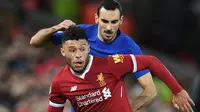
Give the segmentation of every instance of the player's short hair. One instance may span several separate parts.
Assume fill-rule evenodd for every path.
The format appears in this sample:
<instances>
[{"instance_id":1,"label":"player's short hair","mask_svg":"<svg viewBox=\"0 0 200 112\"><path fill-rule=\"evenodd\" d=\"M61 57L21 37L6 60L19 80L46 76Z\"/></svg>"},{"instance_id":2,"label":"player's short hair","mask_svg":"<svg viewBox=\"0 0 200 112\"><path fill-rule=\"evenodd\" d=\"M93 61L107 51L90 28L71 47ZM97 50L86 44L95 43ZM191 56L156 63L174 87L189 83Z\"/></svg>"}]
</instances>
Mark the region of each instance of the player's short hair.
<instances>
[{"instance_id":1,"label":"player's short hair","mask_svg":"<svg viewBox=\"0 0 200 112\"><path fill-rule=\"evenodd\" d=\"M99 4L97 12L98 17L100 13L100 9L103 7L107 10L113 10L118 9L120 12L120 17L122 14L122 7L120 3L118 1L114 0L104 0Z\"/></svg>"},{"instance_id":2,"label":"player's short hair","mask_svg":"<svg viewBox=\"0 0 200 112\"><path fill-rule=\"evenodd\" d=\"M64 43L66 41L71 40L75 40L84 39L88 41L88 38L86 34L84 29L78 26L71 26L66 30L64 31L64 35L62 37L62 43Z\"/></svg>"}]
</instances>

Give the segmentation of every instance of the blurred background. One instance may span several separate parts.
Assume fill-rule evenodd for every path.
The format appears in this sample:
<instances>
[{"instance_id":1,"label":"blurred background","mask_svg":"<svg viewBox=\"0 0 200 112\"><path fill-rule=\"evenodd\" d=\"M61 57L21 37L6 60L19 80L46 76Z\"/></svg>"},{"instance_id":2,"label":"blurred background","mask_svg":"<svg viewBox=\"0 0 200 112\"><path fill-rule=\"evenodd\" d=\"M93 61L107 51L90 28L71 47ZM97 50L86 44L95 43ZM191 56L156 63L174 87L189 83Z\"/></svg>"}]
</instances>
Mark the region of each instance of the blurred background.
<instances>
[{"instance_id":1,"label":"blurred background","mask_svg":"<svg viewBox=\"0 0 200 112\"><path fill-rule=\"evenodd\" d=\"M0 112L45 112L48 105L48 93L52 78L61 66L65 64L60 54L58 46L47 46L43 48L34 48L29 45L30 38L39 30L42 28L50 27L59 23L66 19L70 19L78 24L79 23L94 23L94 15L101 0L0 0L0 66ZM124 22L121 28L127 35L131 36L134 40L141 48L144 54L149 54L154 55L162 61L173 74L177 80L189 93L195 102L196 103L195 112L200 112L200 74L199 70L200 66L200 53L199 49L200 37L200 0L118 0L122 5L123 8ZM142 109L137 112L177 112L173 107L172 109L171 101L172 95L166 85L156 78L153 79L157 87L158 95L151 105ZM137 83L136 79L132 75L128 75L125 79L129 97L131 102L131 98L136 96L141 92L141 88ZM70 103L67 103L64 112L69 112Z\"/></svg>"}]
</instances>

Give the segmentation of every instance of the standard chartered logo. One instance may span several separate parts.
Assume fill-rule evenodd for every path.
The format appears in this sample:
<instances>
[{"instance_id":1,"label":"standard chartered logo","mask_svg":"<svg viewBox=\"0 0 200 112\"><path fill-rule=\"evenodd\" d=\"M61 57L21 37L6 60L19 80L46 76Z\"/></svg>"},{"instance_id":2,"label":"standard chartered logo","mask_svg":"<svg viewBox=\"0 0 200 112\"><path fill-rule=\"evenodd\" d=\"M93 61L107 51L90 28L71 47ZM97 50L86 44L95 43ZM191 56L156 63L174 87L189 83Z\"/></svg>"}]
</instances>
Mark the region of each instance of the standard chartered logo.
<instances>
[{"instance_id":1,"label":"standard chartered logo","mask_svg":"<svg viewBox=\"0 0 200 112\"><path fill-rule=\"evenodd\" d=\"M82 96L77 96L75 97L77 101L78 106L80 107L88 105L95 103L102 102L104 100L109 99L107 98L112 97L110 90L110 89L105 87L102 91L101 93L100 90L99 90L92 92L87 93L89 94L80 95Z\"/></svg>"},{"instance_id":2,"label":"standard chartered logo","mask_svg":"<svg viewBox=\"0 0 200 112\"><path fill-rule=\"evenodd\" d=\"M110 89L105 87L102 91L105 101L107 98L112 96L110 90Z\"/></svg>"}]
</instances>

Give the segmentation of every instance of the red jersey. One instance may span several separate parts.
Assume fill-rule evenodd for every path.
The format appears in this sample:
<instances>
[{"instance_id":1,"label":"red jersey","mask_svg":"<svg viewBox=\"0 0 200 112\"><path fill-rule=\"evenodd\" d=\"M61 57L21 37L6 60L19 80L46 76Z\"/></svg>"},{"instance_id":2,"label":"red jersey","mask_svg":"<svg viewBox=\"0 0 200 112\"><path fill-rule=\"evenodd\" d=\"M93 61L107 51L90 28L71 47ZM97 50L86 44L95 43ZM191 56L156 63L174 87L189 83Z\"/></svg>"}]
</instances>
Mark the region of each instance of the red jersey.
<instances>
[{"instance_id":1,"label":"red jersey","mask_svg":"<svg viewBox=\"0 0 200 112\"><path fill-rule=\"evenodd\" d=\"M64 66L57 74L52 82L49 96L50 102L49 104L54 107L62 107L67 99L69 100L74 108L78 112L132 112L127 96L123 80L123 76L127 73L131 73L136 72L137 68L136 60L134 55L114 55L106 58L102 58L90 56L90 60L85 70L82 74L78 74L74 73L72 69L68 66Z\"/></svg>"}]
</instances>

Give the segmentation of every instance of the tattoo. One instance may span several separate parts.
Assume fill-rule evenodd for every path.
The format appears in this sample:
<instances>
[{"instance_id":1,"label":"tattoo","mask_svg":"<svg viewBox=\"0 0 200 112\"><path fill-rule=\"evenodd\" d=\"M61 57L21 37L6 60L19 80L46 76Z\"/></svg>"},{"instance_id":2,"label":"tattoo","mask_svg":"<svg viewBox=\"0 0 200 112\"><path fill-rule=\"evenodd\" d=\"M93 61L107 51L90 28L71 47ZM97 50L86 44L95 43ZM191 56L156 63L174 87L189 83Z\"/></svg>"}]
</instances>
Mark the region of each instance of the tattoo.
<instances>
[{"instance_id":1,"label":"tattoo","mask_svg":"<svg viewBox=\"0 0 200 112\"><path fill-rule=\"evenodd\" d=\"M57 26L53 26L52 28L51 26L51 30L50 28L51 32L56 32L57 31L57 27L56 29Z\"/></svg>"}]
</instances>

